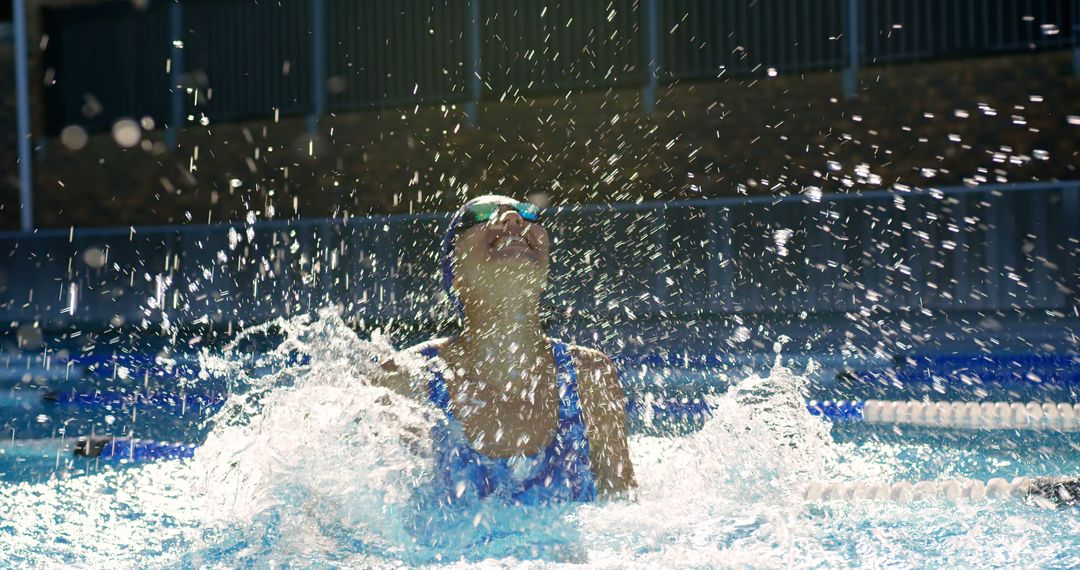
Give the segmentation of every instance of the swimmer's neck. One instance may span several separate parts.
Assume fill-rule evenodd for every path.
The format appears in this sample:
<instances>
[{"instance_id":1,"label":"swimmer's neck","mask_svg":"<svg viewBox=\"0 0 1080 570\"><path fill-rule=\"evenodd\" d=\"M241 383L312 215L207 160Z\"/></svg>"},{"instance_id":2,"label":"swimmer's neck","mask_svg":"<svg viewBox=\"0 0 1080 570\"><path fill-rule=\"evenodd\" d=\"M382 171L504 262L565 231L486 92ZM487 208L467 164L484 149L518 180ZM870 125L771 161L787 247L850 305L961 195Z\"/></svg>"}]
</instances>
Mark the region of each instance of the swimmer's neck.
<instances>
[{"instance_id":1,"label":"swimmer's neck","mask_svg":"<svg viewBox=\"0 0 1080 570\"><path fill-rule=\"evenodd\" d=\"M459 346L484 360L492 363L533 362L535 357L547 350L547 338L540 323L539 302L527 299L519 302L506 302L468 303L464 307L463 329L457 340Z\"/></svg>"}]
</instances>

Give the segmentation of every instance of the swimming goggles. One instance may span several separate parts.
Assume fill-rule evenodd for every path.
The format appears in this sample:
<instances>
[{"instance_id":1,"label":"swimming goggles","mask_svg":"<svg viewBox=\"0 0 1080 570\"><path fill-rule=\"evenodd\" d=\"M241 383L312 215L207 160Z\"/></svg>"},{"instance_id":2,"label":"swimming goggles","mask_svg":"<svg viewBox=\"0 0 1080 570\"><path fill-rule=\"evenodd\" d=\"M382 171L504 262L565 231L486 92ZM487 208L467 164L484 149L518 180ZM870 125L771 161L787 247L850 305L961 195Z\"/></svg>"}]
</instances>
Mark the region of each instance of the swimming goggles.
<instances>
[{"instance_id":1,"label":"swimming goggles","mask_svg":"<svg viewBox=\"0 0 1080 570\"><path fill-rule=\"evenodd\" d=\"M533 204L521 202L493 201L491 202L481 202L469 205L465 210L462 216L457 229L458 233L463 232L470 228L490 221L494 216L505 208L510 208L516 211L523 220L534 223L539 223L541 216L541 209Z\"/></svg>"}]
</instances>

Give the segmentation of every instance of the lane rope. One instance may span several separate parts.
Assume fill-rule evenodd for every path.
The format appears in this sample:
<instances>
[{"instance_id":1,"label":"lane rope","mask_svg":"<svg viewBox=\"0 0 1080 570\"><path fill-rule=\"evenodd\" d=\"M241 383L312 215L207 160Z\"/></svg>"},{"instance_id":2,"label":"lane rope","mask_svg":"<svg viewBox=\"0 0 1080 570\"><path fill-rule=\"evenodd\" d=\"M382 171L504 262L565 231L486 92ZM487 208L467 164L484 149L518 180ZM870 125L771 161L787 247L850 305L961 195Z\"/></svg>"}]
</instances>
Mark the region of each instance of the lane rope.
<instances>
[{"instance_id":1,"label":"lane rope","mask_svg":"<svg viewBox=\"0 0 1080 570\"><path fill-rule=\"evenodd\" d=\"M808 400L807 407L808 413L838 422L858 422L870 424L893 424L966 429L1017 430L1080 432L1080 403L1054 402L1034 402L896 401L871 399L867 400ZM88 408L136 405L181 413L198 410L212 413L222 406L226 398L225 394L206 394L122 393L103 391L84 393L72 391L30 391L13 392L9 397L0 396L0 407L25 407L30 404L72 406ZM712 416L712 407L706 400L698 398L655 398L647 397L627 398L628 417L646 420L673 420L685 422L701 422Z\"/></svg>"},{"instance_id":2,"label":"lane rope","mask_svg":"<svg viewBox=\"0 0 1080 570\"><path fill-rule=\"evenodd\" d=\"M173 442L163 442L136 438L105 436L98 435L64 439L23 439L0 445L0 457L16 457L29 458L66 455L95 459L111 462L141 462L165 459L187 459L193 457L197 448L197 444Z\"/></svg>"},{"instance_id":3,"label":"lane rope","mask_svg":"<svg viewBox=\"0 0 1080 570\"><path fill-rule=\"evenodd\" d=\"M187 459L193 457L197 446L194 444L152 441L133 438L122 438L106 436L85 436L77 438L73 451L74 455L83 457L96 458L107 461L120 461L139 462L166 459Z\"/></svg>"},{"instance_id":4,"label":"lane rope","mask_svg":"<svg viewBox=\"0 0 1080 570\"><path fill-rule=\"evenodd\" d=\"M849 501L885 501L902 503L933 500L957 502L962 501L978 502L987 501L1021 500L1045 507L1080 506L1080 478L1054 477L1018 477L1009 481L1003 478L992 478L985 482L972 479L951 479L911 482L904 481L892 483L869 481L837 482L812 482L803 489L803 500L816 504Z\"/></svg>"},{"instance_id":5,"label":"lane rope","mask_svg":"<svg viewBox=\"0 0 1080 570\"><path fill-rule=\"evenodd\" d=\"M1061 432L1080 432L1080 403L1034 402L966 402L950 401L942 402L870 400L860 401L830 400L821 401L810 400L807 407L811 414L840 422L859 422L873 424L894 424L968 429L1056 431Z\"/></svg>"}]
</instances>

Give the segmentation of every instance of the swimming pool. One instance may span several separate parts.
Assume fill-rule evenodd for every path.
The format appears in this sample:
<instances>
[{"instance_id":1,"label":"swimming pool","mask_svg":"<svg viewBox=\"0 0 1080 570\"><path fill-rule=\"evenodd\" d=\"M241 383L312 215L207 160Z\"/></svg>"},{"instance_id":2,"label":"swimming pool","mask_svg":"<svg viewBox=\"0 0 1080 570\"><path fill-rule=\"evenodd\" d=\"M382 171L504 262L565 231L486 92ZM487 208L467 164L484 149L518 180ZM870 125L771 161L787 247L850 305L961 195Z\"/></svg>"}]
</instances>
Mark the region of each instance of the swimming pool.
<instances>
[{"instance_id":1,"label":"swimming pool","mask_svg":"<svg viewBox=\"0 0 1080 570\"><path fill-rule=\"evenodd\" d=\"M808 412L808 399L995 400L1077 402L1075 387L1064 378L1014 382L1002 375L984 383L969 359L954 383L940 370L925 383L892 382L905 372L890 360L787 352L783 344L735 359L680 363L662 357L628 357L620 363L624 381L638 405L631 447L641 489L637 501L517 510L482 503L449 512L416 512L413 494L427 479L423 441L404 441L395 434L431 421L430 411L391 399L361 381L390 349L387 339L362 340L330 312L317 319L282 321L268 348L172 352L164 359L149 351L75 359L71 365L35 365L33 355L9 365L4 404L10 436L0 460L0 500L8 507L0 519L0 564L7 566L256 566L377 567L432 564L533 567L585 561L596 567L848 567L878 565L930 567L993 566L1074 567L1080 564L1080 511L1046 509L1014 500L974 500L924 497L905 502L877 500L807 501L803 493L810 482L1013 478L1022 475L1075 475L1080 473L1080 436L1067 430L827 421ZM92 433L201 444L192 460L131 462L74 457L70 439ZM1069 366L1044 359L1026 363L1029 372L1045 362L1058 371ZM847 365L875 371L836 375ZM96 383L77 378L79 370L100 376ZM889 381L870 382L865 375L884 374ZM47 398L36 377L49 377ZM709 414L679 413L706 407Z\"/></svg>"}]
</instances>

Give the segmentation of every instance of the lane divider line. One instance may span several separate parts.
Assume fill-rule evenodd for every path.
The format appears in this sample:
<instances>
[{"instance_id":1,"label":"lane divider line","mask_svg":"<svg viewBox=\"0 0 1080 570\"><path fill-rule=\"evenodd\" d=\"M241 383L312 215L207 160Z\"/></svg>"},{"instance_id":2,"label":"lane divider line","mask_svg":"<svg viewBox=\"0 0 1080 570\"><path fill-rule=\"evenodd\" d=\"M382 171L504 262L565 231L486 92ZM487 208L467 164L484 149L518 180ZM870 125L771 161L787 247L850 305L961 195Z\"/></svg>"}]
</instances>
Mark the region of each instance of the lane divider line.
<instances>
[{"instance_id":1,"label":"lane divider line","mask_svg":"<svg viewBox=\"0 0 1080 570\"><path fill-rule=\"evenodd\" d=\"M30 458L70 454L74 456L118 462L142 462L163 459L186 459L194 456L197 445L189 443L165 442L134 438L98 435L64 439L23 439L0 445L0 457L17 457Z\"/></svg>"},{"instance_id":2,"label":"lane divider line","mask_svg":"<svg viewBox=\"0 0 1080 570\"><path fill-rule=\"evenodd\" d=\"M985 482L971 479L947 479L931 481L885 483L872 481L836 482L812 482L803 489L803 500L816 504L843 501L884 501L904 503L914 501L927 501L934 500L979 502L983 501L1022 500L1044 507L1080 506L1080 478L1058 477L1018 477L1010 481L1003 478L993 478Z\"/></svg>"},{"instance_id":3,"label":"lane divider line","mask_svg":"<svg viewBox=\"0 0 1080 570\"><path fill-rule=\"evenodd\" d=\"M827 400L823 401L812 400L807 403L811 415L821 416L838 422L859 422L873 424L894 424L969 429L1054 431L1065 432L1080 432L1080 403L1034 402L942 402L869 400L861 401Z\"/></svg>"}]
</instances>

